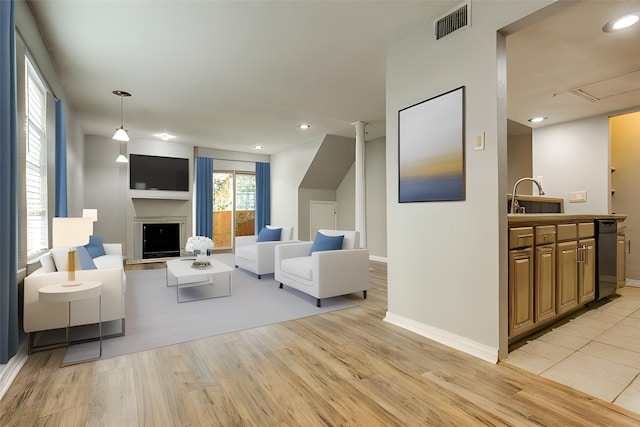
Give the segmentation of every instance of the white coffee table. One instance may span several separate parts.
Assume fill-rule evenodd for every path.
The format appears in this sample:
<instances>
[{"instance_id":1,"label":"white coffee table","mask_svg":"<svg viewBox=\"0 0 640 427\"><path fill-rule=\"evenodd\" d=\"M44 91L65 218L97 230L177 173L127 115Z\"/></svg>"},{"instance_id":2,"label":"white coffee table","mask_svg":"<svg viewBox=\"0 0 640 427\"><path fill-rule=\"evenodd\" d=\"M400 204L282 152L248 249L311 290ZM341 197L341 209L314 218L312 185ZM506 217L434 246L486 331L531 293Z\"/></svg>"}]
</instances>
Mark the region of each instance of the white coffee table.
<instances>
[{"instance_id":1,"label":"white coffee table","mask_svg":"<svg viewBox=\"0 0 640 427\"><path fill-rule=\"evenodd\" d=\"M167 261L166 278L167 286L176 286L177 289L176 294L178 303L232 295L232 280L231 275L233 268L209 256L210 266L196 268L192 266L194 259L190 258L178 259Z\"/></svg>"}]
</instances>

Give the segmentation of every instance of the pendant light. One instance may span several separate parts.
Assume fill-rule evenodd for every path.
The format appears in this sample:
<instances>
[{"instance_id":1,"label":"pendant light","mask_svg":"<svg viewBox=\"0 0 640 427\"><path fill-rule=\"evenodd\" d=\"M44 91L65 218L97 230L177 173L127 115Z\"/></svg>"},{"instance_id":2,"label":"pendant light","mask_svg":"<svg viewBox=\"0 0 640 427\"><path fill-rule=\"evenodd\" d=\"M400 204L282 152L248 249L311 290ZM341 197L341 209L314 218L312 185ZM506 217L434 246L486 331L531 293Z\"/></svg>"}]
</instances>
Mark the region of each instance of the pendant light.
<instances>
[{"instance_id":1,"label":"pendant light","mask_svg":"<svg viewBox=\"0 0 640 427\"><path fill-rule=\"evenodd\" d=\"M115 133L111 139L122 141L129 141L129 137L127 132L124 128L123 123L123 101L124 97L129 97L132 95L125 91L118 90L114 90L112 93L118 96L120 96L121 100L121 127L117 128Z\"/></svg>"},{"instance_id":2,"label":"pendant light","mask_svg":"<svg viewBox=\"0 0 640 427\"><path fill-rule=\"evenodd\" d=\"M127 158L123 153L122 147L127 143L125 142L121 142L120 145L120 153L116 159L115 161L118 163L128 163L128 159Z\"/></svg>"}]
</instances>

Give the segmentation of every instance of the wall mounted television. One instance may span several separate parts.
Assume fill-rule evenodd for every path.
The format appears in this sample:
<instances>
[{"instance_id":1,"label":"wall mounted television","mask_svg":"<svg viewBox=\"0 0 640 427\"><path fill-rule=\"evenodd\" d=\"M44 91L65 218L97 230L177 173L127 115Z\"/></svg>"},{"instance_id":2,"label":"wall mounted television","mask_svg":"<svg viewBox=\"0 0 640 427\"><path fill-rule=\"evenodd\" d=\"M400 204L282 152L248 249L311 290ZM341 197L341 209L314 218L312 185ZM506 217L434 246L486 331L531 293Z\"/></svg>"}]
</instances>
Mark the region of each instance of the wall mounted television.
<instances>
[{"instance_id":1,"label":"wall mounted television","mask_svg":"<svg viewBox=\"0 0 640 427\"><path fill-rule=\"evenodd\" d=\"M189 191L189 162L187 158L179 158L147 155L131 154L129 162L130 189L147 190Z\"/></svg>"}]
</instances>

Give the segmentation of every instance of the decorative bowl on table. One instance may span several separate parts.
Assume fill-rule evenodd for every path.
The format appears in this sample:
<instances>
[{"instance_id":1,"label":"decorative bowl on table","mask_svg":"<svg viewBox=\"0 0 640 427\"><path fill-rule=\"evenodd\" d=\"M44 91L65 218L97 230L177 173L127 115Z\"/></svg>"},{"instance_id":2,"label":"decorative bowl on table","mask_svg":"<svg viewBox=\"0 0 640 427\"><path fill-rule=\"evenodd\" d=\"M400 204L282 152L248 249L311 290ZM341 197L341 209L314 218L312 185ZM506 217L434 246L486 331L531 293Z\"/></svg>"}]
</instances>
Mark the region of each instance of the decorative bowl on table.
<instances>
[{"instance_id":1,"label":"decorative bowl on table","mask_svg":"<svg viewBox=\"0 0 640 427\"><path fill-rule=\"evenodd\" d=\"M207 260L202 261L200 260L195 260L194 262L193 260L192 267L195 268L205 268L210 266L211 264L211 262Z\"/></svg>"}]
</instances>

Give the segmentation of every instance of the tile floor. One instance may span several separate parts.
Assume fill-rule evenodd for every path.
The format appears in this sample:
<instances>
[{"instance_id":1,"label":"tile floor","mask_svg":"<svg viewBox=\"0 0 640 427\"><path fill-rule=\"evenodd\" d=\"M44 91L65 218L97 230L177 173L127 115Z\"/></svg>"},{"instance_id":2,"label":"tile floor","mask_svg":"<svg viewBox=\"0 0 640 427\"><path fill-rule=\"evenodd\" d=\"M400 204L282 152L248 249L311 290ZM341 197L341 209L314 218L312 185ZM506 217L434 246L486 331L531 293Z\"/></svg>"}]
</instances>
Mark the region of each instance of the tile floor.
<instances>
[{"instance_id":1,"label":"tile floor","mask_svg":"<svg viewBox=\"0 0 640 427\"><path fill-rule=\"evenodd\" d=\"M530 341L510 353L504 362L555 381L633 411L640 413L640 288L628 286L617 291L620 296L561 325Z\"/></svg>"}]
</instances>

